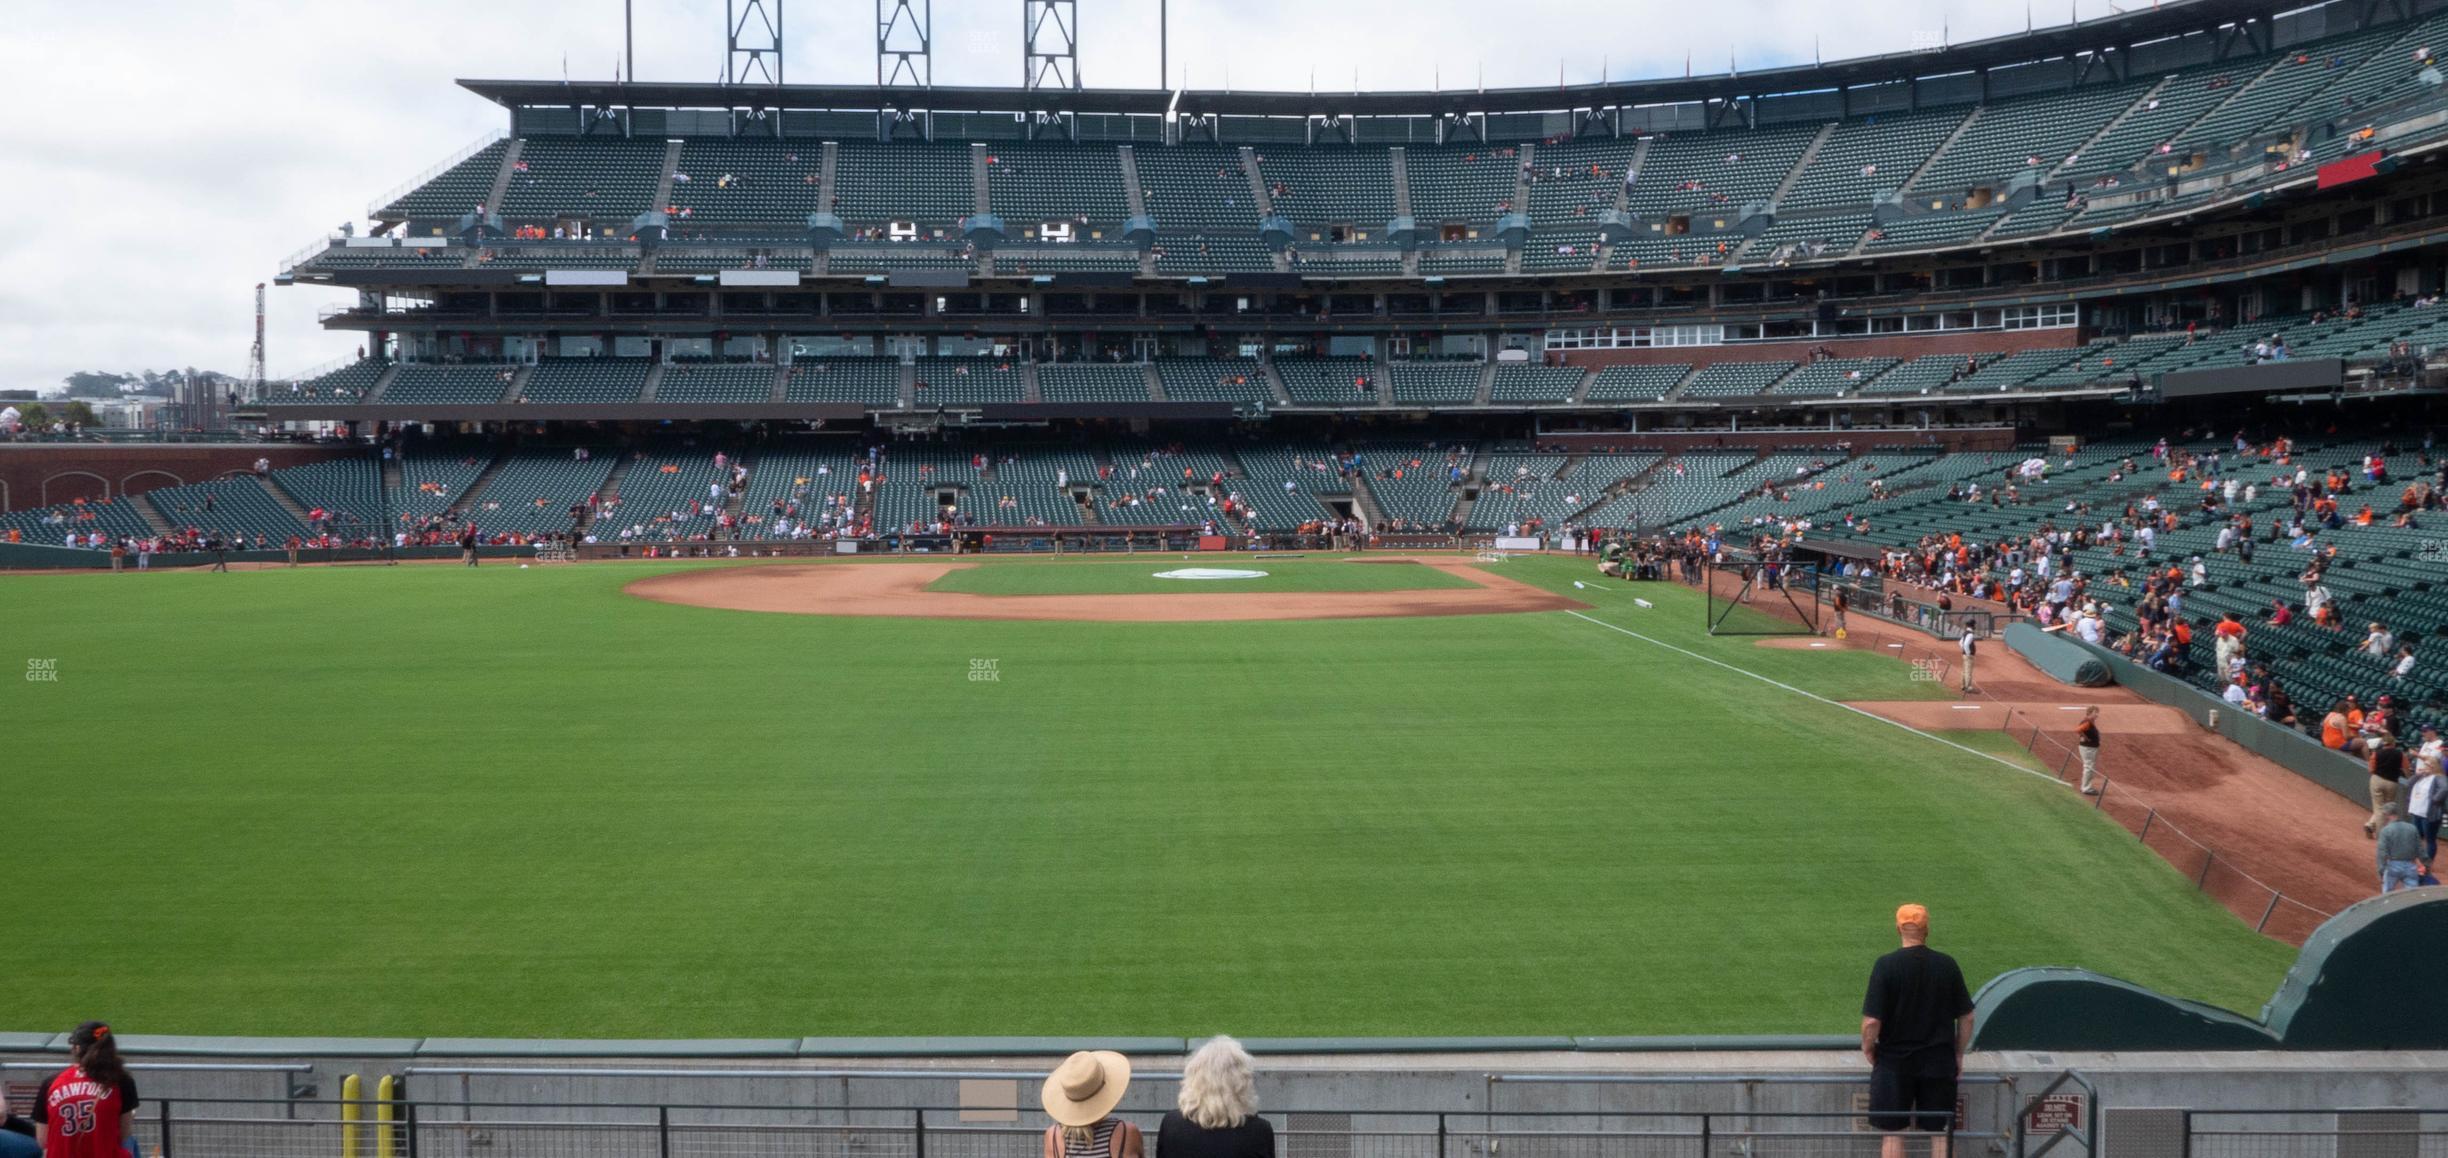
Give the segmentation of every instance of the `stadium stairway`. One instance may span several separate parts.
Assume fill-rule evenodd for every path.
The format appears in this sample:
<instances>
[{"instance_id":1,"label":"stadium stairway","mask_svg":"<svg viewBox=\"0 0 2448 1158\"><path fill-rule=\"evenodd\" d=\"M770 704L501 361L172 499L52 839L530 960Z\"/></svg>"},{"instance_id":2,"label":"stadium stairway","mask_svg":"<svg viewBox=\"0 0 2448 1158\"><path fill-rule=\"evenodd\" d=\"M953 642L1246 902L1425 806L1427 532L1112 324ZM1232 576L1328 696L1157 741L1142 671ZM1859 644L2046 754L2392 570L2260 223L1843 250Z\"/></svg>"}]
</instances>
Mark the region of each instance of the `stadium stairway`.
<instances>
[{"instance_id":1,"label":"stadium stairway","mask_svg":"<svg viewBox=\"0 0 2448 1158\"><path fill-rule=\"evenodd\" d=\"M666 371L666 366L659 362L650 366L645 377L640 397L641 402L656 402Z\"/></svg>"},{"instance_id":2,"label":"stadium stairway","mask_svg":"<svg viewBox=\"0 0 2448 1158\"><path fill-rule=\"evenodd\" d=\"M1407 172L1407 156L1404 148L1398 146L1388 149L1388 159L1392 184L1392 192L1397 215L1404 217L1413 216L1413 211Z\"/></svg>"},{"instance_id":3,"label":"stadium stairway","mask_svg":"<svg viewBox=\"0 0 2448 1158\"><path fill-rule=\"evenodd\" d=\"M396 362L382 370L367 392L366 397L368 404L380 401L384 393L397 376L399 367Z\"/></svg>"},{"instance_id":4,"label":"stadium stairway","mask_svg":"<svg viewBox=\"0 0 2448 1158\"><path fill-rule=\"evenodd\" d=\"M381 494L387 496L398 493L404 485L404 476L398 455L394 453L386 456L381 461L380 476Z\"/></svg>"},{"instance_id":5,"label":"stadium stairway","mask_svg":"<svg viewBox=\"0 0 2448 1158\"><path fill-rule=\"evenodd\" d=\"M1152 362L1143 362L1140 367L1149 392L1150 400L1157 402L1169 401L1163 389L1161 374L1157 373Z\"/></svg>"},{"instance_id":6,"label":"stadium stairway","mask_svg":"<svg viewBox=\"0 0 2448 1158\"><path fill-rule=\"evenodd\" d=\"M1897 186L1897 190L1910 190L1981 120L1986 105L1976 105L1972 110L1922 163ZM1869 231L1865 230L1863 237L1852 252L1858 254L1868 242Z\"/></svg>"},{"instance_id":7,"label":"stadium stairway","mask_svg":"<svg viewBox=\"0 0 2448 1158\"><path fill-rule=\"evenodd\" d=\"M1780 205L1820 154L1838 128L1841 122L1828 122L1805 149L1789 172L1769 196L1768 203L1772 210Z\"/></svg>"},{"instance_id":8,"label":"stadium stairway","mask_svg":"<svg viewBox=\"0 0 2448 1158\"><path fill-rule=\"evenodd\" d=\"M1382 506L1377 500L1367 479L1360 476L1366 472L1358 472L1352 479L1352 492L1355 509L1362 521L1364 528L1374 531L1385 526L1387 520Z\"/></svg>"},{"instance_id":9,"label":"stadium stairway","mask_svg":"<svg viewBox=\"0 0 2448 1158\"><path fill-rule=\"evenodd\" d=\"M973 205L973 215L985 215L993 212L991 196L988 146L981 142L973 142L970 147Z\"/></svg>"},{"instance_id":10,"label":"stadium stairway","mask_svg":"<svg viewBox=\"0 0 2448 1158\"><path fill-rule=\"evenodd\" d=\"M598 490L596 503L590 506L584 523L579 530L582 534L592 530L600 511L608 506L616 506L621 497L622 484L636 459L624 449L616 452L616 460L604 483ZM488 466L485 476L480 476L480 483L491 473L492 468Z\"/></svg>"},{"instance_id":11,"label":"stadium stairway","mask_svg":"<svg viewBox=\"0 0 2448 1158\"><path fill-rule=\"evenodd\" d=\"M274 484L270 479L256 475L258 482L279 506L290 514L301 526L312 526L308 509L301 504L283 488Z\"/></svg>"},{"instance_id":12,"label":"stadium stairway","mask_svg":"<svg viewBox=\"0 0 2448 1158\"><path fill-rule=\"evenodd\" d=\"M2141 95L2123 111L2111 119L2069 155L2076 158L2088 155L2092 148L2104 140L2139 113L2150 107L2178 78L2171 73ZM2069 166L2069 158L2057 158L2044 175L2043 182L2052 181ZM1993 224L1990 230L1984 231L1983 238L1994 231L2001 222Z\"/></svg>"},{"instance_id":13,"label":"stadium stairway","mask_svg":"<svg viewBox=\"0 0 2448 1158\"><path fill-rule=\"evenodd\" d=\"M144 495L128 495L123 493L120 500L129 504L143 519L156 537L167 537L175 533L177 529Z\"/></svg>"},{"instance_id":14,"label":"stadium stairway","mask_svg":"<svg viewBox=\"0 0 2448 1158\"><path fill-rule=\"evenodd\" d=\"M485 207L489 212L498 213L506 197L525 144L524 138L513 137L505 149L498 169L490 188Z\"/></svg>"},{"instance_id":15,"label":"stadium stairway","mask_svg":"<svg viewBox=\"0 0 2448 1158\"><path fill-rule=\"evenodd\" d=\"M1525 142L1518 146L1516 176L1510 205L1514 213L1529 214L1531 205L1531 193L1530 174L1535 163L1535 145ZM1510 274L1519 274L1522 270L1523 248L1508 248L1503 271ZM1649 139L1644 137L1639 146L1645 150Z\"/></svg>"},{"instance_id":16,"label":"stadium stairway","mask_svg":"<svg viewBox=\"0 0 2448 1158\"><path fill-rule=\"evenodd\" d=\"M474 503L480 499L493 479L509 460L509 455L495 453L471 482L456 498L447 511L449 515L464 517Z\"/></svg>"}]
</instances>

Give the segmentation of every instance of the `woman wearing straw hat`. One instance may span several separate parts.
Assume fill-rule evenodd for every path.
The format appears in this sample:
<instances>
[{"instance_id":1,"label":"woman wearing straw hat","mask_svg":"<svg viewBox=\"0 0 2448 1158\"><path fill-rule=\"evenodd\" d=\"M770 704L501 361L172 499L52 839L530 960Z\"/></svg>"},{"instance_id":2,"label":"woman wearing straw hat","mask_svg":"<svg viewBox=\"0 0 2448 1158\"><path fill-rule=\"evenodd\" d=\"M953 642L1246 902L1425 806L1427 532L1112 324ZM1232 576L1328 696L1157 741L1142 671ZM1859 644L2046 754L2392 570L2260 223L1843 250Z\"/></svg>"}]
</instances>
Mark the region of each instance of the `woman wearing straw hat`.
<instances>
[{"instance_id":1,"label":"woman wearing straw hat","mask_svg":"<svg viewBox=\"0 0 2448 1158\"><path fill-rule=\"evenodd\" d=\"M1132 1072L1128 1059L1118 1052L1099 1050L1074 1052L1047 1077L1042 1090L1042 1104L1055 1123L1045 1134L1043 1158L1145 1158L1143 1134L1135 1125L1110 1116L1127 1089Z\"/></svg>"},{"instance_id":2,"label":"woman wearing straw hat","mask_svg":"<svg viewBox=\"0 0 2448 1158\"><path fill-rule=\"evenodd\" d=\"M1184 1064L1176 1110L1167 1114L1159 1130L1158 1148L1161 1158L1275 1158L1276 1146L1271 1123L1257 1115L1251 1056L1230 1036L1218 1036L1198 1048Z\"/></svg>"}]
</instances>

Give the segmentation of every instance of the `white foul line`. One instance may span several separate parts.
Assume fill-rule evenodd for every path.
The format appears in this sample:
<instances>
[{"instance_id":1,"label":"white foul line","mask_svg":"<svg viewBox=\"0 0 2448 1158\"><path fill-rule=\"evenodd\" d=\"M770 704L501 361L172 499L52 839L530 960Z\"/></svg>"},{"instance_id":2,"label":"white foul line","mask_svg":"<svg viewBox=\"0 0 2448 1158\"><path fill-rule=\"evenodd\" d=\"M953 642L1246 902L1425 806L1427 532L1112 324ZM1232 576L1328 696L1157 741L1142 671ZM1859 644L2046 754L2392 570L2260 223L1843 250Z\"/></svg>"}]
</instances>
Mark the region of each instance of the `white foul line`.
<instances>
[{"instance_id":1,"label":"white foul line","mask_svg":"<svg viewBox=\"0 0 2448 1158\"><path fill-rule=\"evenodd\" d=\"M2055 775L2025 767L2001 757L1974 749L1895 720L1775 680L1706 655L1702 655L1577 611L1567 610L1565 614L1700 661L1714 665L1783 690L1902 730L1973 756L1988 760L2017 772L2062 784Z\"/></svg>"}]
</instances>

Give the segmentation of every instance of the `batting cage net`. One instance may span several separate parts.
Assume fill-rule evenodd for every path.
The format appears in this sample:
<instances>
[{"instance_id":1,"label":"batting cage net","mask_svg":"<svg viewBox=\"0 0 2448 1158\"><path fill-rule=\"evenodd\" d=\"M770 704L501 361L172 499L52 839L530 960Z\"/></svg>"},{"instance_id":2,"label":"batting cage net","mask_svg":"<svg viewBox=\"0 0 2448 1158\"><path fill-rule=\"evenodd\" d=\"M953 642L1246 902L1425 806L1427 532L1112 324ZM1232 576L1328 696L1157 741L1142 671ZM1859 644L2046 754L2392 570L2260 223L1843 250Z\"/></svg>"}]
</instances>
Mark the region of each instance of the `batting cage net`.
<instances>
[{"instance_id":1,"label":"batting cage net","mask_svg":"<svg viewBox=\"0 0 2448 1158\"><path fill-rule=\"evenodd\" d=\"M1702 586L1705 594L1706 630L1711 636L1805 636L1821 634L1822 603L1818 571L1785 563L1730 559L1708 565Z\"/></svg>"}]
</instances>

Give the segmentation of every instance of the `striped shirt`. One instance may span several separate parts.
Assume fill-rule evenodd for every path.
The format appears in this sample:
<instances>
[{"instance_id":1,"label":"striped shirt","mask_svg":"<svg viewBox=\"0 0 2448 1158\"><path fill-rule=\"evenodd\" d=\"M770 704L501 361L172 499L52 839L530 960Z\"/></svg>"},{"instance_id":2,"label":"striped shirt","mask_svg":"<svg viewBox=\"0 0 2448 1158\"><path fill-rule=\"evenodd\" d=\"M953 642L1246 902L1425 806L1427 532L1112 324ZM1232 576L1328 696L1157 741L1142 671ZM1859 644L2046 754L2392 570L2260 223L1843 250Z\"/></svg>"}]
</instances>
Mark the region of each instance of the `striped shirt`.
<instances>
[{"instance_id":1,"label":"striped shirt","mask_svg":"<svg viewBox=\"0 0 2448 1158\"><path fill-rule=\"evenodd\" d=\"M1063 1131L1063 1158L1113 1158L1113 1136L1119 1120L1108 1116L1094 1125L1089 1138L1082 1138L1078 1132L1067 1129Z\"/></svg>"}]
</instances>

